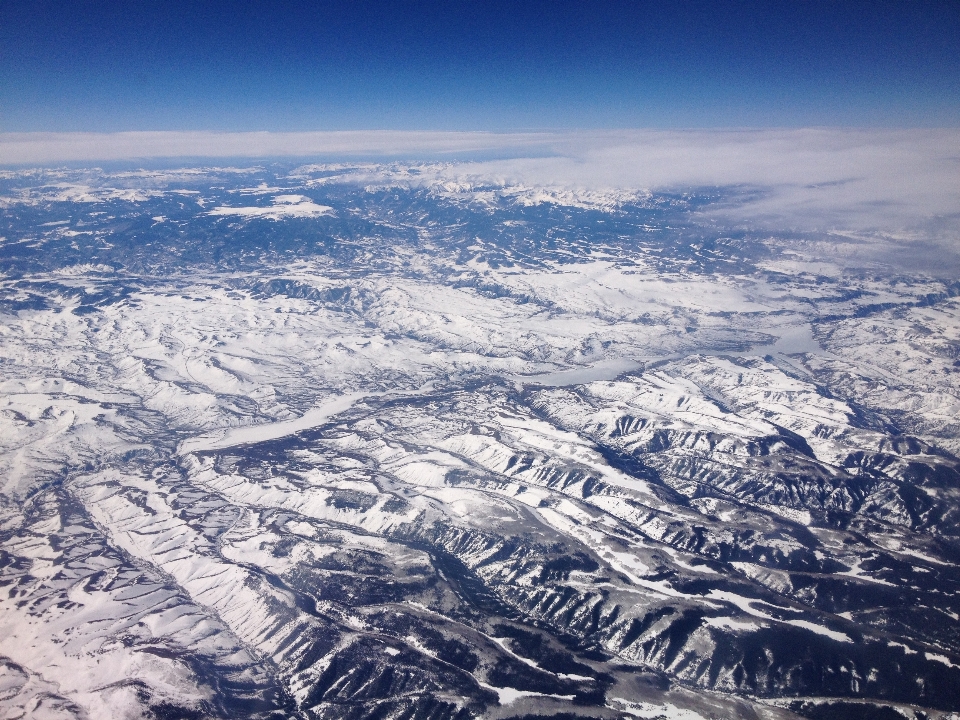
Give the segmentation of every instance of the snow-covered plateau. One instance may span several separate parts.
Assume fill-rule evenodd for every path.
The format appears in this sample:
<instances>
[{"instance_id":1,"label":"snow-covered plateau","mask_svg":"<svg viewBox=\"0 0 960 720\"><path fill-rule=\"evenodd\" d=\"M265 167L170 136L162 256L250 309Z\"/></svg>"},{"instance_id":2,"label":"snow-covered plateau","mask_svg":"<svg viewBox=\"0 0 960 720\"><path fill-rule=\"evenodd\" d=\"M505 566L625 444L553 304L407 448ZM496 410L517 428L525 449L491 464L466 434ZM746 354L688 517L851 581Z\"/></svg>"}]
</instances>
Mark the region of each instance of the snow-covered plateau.
<instances>
[{"instance_id":1,"label":"snow-covered plateau","mask_svg":"<svg viewBox=\"0 0 960 720\"><path fill-rule=\"evenodd\" d=\"M0 174L0 718L528 719L532 718L955 719L960 717L960 283L946 273L899 270L883 259L882 238L722 224L710 208L736 206L744 188L706 188L664 193L452 182L448 164L395 163L134 170L19 169Z\"/></svg>"}]
</instances>

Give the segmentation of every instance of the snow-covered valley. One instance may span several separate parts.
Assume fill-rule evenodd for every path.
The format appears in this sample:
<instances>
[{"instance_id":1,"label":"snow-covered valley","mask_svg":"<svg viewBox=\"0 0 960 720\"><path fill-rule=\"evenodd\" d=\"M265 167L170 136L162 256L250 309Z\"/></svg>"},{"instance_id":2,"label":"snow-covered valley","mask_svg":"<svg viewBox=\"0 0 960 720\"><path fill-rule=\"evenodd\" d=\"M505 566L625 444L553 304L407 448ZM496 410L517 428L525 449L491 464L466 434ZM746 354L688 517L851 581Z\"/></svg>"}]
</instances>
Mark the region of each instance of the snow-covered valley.
<instances>
[{"instance_id":1,"label":"snow-covered valley","mask_svg":"<svg viewBox=\"0 0 960 720\"><path fill-rule=\"evenodd\" d=\"M820 257L814 241L704 225L697 213L721 194L593 193L408 180L417 166L318 166L144 171L10 171L0 190L0 716L67 718L283 717L322 718L946 718L960 714L960 286L953 280Z\"/></svg>"}]
</instances>

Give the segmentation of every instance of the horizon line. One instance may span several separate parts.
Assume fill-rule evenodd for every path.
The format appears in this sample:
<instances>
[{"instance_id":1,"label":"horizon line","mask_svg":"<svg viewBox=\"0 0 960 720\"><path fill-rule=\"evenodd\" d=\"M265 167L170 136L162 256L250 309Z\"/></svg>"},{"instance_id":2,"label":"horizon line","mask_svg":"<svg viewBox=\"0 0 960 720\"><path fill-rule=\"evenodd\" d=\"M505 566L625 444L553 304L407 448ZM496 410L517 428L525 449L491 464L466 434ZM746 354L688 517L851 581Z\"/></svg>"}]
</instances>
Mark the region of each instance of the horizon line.
<instances>
[{"instance_id":1,"label":"horizon line","mask_svg":"<svg viewBox=\"0 0 960 720\"><path fill-rule=\"evenodd\" d=\"M394 158L418 153L448 157L457 154L517 151L557 154L577 154L578 147L570 140L589 141L588 146L607 145L618 140L630 144L679 136L701 140L753 136L792 136L798 141L819 135L848 139L871 137L880 140L929 138L933 136L960 136L960 127L881 128L866 126L733 126L674 128L643 127L562 129L472 130L398 130L386 129L293 131L139 130L107 132L85 131L0 132L0 166L13 166L51 162L122 161L186 158L247 158L316 157L326 155Z\"/></svg>"}]
</instances>

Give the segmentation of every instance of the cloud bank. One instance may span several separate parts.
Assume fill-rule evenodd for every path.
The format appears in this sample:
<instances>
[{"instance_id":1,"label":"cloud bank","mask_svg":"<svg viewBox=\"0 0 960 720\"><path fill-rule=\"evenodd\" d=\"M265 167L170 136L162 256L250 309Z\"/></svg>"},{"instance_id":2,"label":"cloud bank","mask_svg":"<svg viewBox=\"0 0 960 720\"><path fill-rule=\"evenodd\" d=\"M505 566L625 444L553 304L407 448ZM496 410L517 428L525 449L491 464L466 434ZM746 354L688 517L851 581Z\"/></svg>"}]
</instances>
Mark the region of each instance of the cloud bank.
<instances>
[{"instance_id":1,"label":"cloud bank","mask_svg":"<svg viewBox=\"0 0 960 720\"><path fill-rule=\"evenodd\" d=\"M809 129L803 130L715 131L608 133L564 137L554 145L555 157L525 158L458 165L453 170L464 177L497 177L505 181L596 188L608 187L658 189L723 186L741 186L763 190L757 198L722 213L782 228L834 230L843 229L903 231L960 216L960 130L904 131Z\"/></svg>"},{"instance_id":2,"label":"cloud bank","mask_svg":"<svg viewBox=\"0 0 960 720\"><path fill-rule=\"evenodd\" d=\"M333 156L404 156L421 154L436 155L507 150L514 148L532 148L557 135L548 133L432 132L398 131L261 132L162 132L82 133L0 133L0 164L40 164L62 162L95 162L165 158L241 158Z\"/></svg>"},{"instance_id":3,"label":"cloud bank","mask_svg":"<svg viewBox=\"0 0 960 720\"><path fill-rule=\"evenodd\" d=\"M744 130L528 132L513 133L368 131L289 133L140 132L106 134L88 133L50 133L0 134L0 163L8 165L170 158L369 157L430 159L475 157L502 158L451 163L442 174L459 182L491 182L598 190L615 188L656 190L714 186L739 186L761 190L749 201L712 211L732 219L783 229L873 231L917 237L936 235L939 242L956 243L960 217L960 129L924 130L856 130L822 129Z\"/></svg>"}]
</instances>

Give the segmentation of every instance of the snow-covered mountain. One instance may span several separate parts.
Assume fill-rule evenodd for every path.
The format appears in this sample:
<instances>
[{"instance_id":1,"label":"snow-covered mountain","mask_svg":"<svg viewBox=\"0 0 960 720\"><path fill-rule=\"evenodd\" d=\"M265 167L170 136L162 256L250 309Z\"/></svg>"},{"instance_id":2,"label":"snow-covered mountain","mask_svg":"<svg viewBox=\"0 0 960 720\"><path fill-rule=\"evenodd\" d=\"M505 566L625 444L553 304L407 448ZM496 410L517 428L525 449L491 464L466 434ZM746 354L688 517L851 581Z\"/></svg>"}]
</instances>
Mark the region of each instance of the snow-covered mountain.
<instances>
[{"instance_id":1,"label":"snow-covered mountain","mask_svg":"<svg viewBox=\"0 0 960 720\"><path fill-rule=\"evenodd\" d=\"M798 718L956 718L960 711L960 284L948 276L898 272L883 263L874 238L725 226L709 213L760 192L739 187L661 193L455 181L449 165L396 163L143 170L15 170L0 175L0 703L3 717L86 718Z\"/></svg>"}]
</instances>

